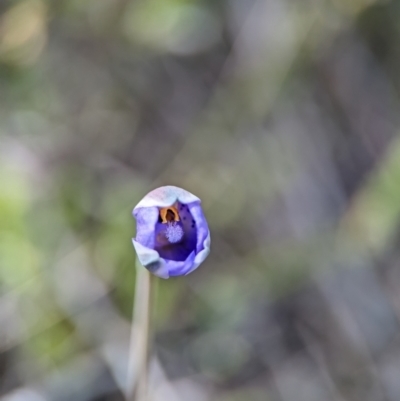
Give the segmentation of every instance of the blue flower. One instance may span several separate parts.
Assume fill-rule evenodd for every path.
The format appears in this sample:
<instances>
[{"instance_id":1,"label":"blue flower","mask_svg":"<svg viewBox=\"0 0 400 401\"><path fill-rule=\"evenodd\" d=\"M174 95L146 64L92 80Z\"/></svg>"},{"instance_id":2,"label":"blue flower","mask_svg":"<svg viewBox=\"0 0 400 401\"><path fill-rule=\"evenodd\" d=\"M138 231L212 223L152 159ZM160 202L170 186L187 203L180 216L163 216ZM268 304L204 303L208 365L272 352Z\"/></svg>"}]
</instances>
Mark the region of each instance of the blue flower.
<instances>
[{"instance_id":1,"label":"blue flower","mask_svg":"<svg viewBox=\"0 0 400 401\"><path fill-rule=\"evenodd\" d=\"M207 222L202 210L199 198L184 189L172 186L165 186L153 190L142 199L133 210L133 215L137 222L137 229L136 238L132 240L140 262L145 267L154 274L165 279L174 276L187 275L196 269L208 256L210 249L210 234Z\"/></svg>"}]
</instances>

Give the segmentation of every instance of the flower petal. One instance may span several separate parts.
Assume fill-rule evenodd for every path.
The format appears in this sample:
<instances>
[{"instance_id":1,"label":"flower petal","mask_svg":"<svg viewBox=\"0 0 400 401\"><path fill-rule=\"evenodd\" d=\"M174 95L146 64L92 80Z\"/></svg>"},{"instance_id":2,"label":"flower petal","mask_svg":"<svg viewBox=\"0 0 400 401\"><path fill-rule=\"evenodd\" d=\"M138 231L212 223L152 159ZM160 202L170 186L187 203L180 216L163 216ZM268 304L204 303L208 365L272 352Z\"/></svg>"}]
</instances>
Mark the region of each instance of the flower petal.
<instances>
[{"instance_id":1,"label":"flower petal","mask_svg":"<svg viewBox=\"0 0 400 401\"><path fill-rule=\"evenodd\" d=\"M156 275L160 277L165 279L169 278L168 270L165 263L164 259L160 258L158 252L153 249L147 247L138 242L134 239L132 239L133 244L135 249L140 263L151 272Z\"/></svg>"},{"instance_id":2,"label":"flower petal","mask_svg":"<svg viewBox=\"0 0 400 401\"><path fill-rule=\"evenodd\" d=\"M193 265L196 255L197 254L193 251L187 258L185 261L178 262L171 260L165 259L165 263L169 273L169 276L173 277L174 276L178 276L185 275L189 272L193 270Z\"/></svg>"},{"instance_id":3,"label":"flower petal","mask_svg":"<svg viewBox=\"0 0 400 401\"><path fill-rule=\"evenodd\" d=\"M211 241L210 234L209 232L203 244L203 248L196 256L193 263L192 269L185 273L186 275L197 269L198 266L206 259L210 252L210 245Z\"/></svg>"},{"instance_id":4,"label":"flower petal","mask_svg":"<svg viewBox=\"0 0 400 401\"><path fill-rule=\"evenodd\" d=\"M155 246L155 233L156 225L158 220L159 212L157 207L151 207L147 208L134 208L133 214L137 222L136 235L135 240L144 246L153 249Z\"/></svg>"},{"instance_id":5,"label":"flower petal","mask_svg":"<svg viewBox=\"0 0 400 401\"><path fill-rule=\"evenodd\" d=\"M134 210L134 212L137 208L160 207L166 207L171 206L178 201L184 204L188 204L194 202L200 202L200 199L191 193L181 188L173 186L166 186L155 189L146 195L137 205Z\"/></svg>"},{"instance_id":6,"label":"flower petal","mask_svg":"<svg viewBox=\"0 0 400 401\"><path fill-rule=\"evenodd\" d=\"M204 243L206 239L209 234L209 230L207 222L199 202L195 202L188 205L188 207L192 216L195 221L197 230L197 234L196 251L197 253L204 249Z\"/></svg>"}]
</instances>

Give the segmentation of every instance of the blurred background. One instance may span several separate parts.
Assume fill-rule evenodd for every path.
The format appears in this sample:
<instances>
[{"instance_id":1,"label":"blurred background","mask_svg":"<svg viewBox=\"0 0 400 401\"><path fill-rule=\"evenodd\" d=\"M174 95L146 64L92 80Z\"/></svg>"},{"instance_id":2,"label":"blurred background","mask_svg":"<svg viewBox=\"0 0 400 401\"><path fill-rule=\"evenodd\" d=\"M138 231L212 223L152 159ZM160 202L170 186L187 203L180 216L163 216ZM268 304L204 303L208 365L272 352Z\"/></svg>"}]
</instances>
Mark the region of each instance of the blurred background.
<instances>
[{"instance_id":1,"label":"blurred background","mask_svg":"<svg viewBox=\"0 0 400 401\"><path fill-rule=\"evenodd\" d=\"M131 210L150 189L167 184L183 187L200 197L212 232L212 252L206 262L190 276L160 281L154 327L154 350L151 365L151 384L155 401L400 401L400 102L400 1L367 0L1 0L0 11L0 401L106 401L123 400L135 276L135 254L130 239L136 234Z\"/></svg>"}]
</instances>

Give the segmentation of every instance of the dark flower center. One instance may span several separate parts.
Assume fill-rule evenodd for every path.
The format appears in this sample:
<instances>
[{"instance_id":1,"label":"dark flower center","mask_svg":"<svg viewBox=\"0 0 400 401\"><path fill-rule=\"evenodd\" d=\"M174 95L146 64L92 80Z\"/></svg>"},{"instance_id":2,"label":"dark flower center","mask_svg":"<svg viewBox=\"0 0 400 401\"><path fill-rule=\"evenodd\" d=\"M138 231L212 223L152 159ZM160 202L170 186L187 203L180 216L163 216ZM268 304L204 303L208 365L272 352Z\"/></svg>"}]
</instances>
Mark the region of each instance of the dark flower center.
<instances>
[{"instance_id":1,"label":"dark flower center","mask_svg":"<svg viewBox=\"0 0 400 401\"><path fill-rule=\"evenodd\" d=\"M162 257L173 260L185 260L188 255L195 249L196 241L196 226L189 210L188 206L177 202L175 205L159 209L159 218L156 230L156 248L160 255Z\"/></svg>"}]
</instances>

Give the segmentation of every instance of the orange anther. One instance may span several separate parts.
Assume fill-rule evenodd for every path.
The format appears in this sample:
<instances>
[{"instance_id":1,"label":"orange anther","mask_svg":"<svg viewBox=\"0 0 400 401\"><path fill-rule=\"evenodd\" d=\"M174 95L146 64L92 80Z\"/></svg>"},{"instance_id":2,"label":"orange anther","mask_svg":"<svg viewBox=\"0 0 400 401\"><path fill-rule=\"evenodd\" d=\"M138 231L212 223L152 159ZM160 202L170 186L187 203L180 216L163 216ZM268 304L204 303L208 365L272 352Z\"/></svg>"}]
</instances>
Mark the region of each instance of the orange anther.
<instances>
[{"instance_id":1,"label":"orange anther","mask_svg":"<svg viewBox=\"0 0 400 401\"><path fill-rule=\"evenodd\" d=\"M178 221L180 220L178 211L176 207L172 206L164 208L162 208L160 210L160 216L162 220L162 223L166 223L174 221Z\"/></svg>"}]
</instances>

